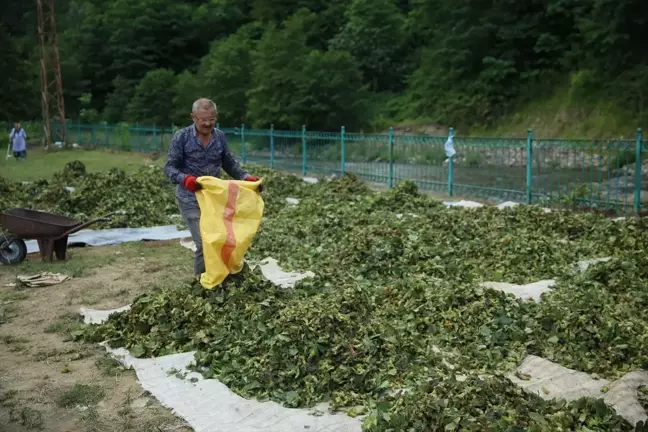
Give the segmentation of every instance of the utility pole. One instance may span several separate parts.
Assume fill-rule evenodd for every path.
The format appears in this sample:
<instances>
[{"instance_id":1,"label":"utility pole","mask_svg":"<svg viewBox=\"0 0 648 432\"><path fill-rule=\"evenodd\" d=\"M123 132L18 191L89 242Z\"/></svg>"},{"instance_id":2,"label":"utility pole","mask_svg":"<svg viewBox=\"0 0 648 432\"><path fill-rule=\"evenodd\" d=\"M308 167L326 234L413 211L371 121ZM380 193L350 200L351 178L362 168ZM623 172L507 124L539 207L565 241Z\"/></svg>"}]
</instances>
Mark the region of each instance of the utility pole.
<instances>
[{"instance_id":1,"label":"utility pole","mask_svg":"<svg viewBox=\"0 0 648 432\"><path fill-rule=\"evenodd\" d=\"M41 97L43 129L45 141L45 148L49 148L52 142L52 136L50 110L50 102L53 98L56 102L58 134L53 138L58 138L67 148L66 135L67 130L63 90L63 84L60 63L54 4L54 0L36 0L39 41L40 45L41 85ZM50 71L54 76L54 81L50 83L49 76Z\"/></svg>"}]
</instances>

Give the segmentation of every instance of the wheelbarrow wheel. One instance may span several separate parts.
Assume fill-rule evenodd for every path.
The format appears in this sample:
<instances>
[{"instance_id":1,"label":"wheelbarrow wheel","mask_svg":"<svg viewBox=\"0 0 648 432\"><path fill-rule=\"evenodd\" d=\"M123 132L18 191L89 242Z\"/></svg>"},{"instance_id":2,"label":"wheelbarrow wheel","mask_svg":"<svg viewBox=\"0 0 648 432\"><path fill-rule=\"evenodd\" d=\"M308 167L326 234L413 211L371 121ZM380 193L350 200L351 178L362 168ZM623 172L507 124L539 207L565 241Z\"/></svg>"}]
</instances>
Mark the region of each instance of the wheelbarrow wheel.
<instances>
[{"instance_id":1,"label":"wheelbarrow wheel","mask_svg":"<svg viewBox=\"0 0 648 432\"><path fill-rule=\"evenodd\" d=\"M0 240L0 263L5 264L19 264L27 257L27 248L25 243L22 239L13 237L7 238L3 236Z\"/></svg>"}]
</instances>

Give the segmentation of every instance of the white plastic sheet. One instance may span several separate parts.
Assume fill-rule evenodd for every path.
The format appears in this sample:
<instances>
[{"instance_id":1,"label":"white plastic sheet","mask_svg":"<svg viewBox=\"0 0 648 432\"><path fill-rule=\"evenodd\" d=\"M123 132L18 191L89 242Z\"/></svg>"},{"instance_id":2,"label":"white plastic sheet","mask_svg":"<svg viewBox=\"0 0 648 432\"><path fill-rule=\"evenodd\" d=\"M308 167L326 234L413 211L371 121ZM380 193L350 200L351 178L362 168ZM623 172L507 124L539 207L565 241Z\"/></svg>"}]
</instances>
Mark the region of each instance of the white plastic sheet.
<instances>
[{"instance_id":1,"label":"white plastic sheet","mask_svg":"<svg viewBox=\"0 0 648 432\"><path fill-rule=\"evenodd\" d=\"M68 245L106 246L128 242L148 240L154 241L179 239L190 235L189 230L179 230L176 225L168 225L164 226L139 228L122 228L99 230L83 230L71 235L68 240ZM28 253L34 253L39 251L38 243L34 240L26 241Z\"/></svg>"},{"instance_id":2,"label":"white plastic sheet","mask_svg":"<svg viewBox=\"0 0 648 432\"><path fill-rule=\"evenodd\" d=\"M286 272L282 270L275 259L269 257L260 262L259 266L265 278L277 285L286 288L292 287L300 280L315 276L315 274L309 271L305 273L291 272Z\"/></svg>"},{"instance_id":3,"label":"white plastic sheet","mask_svg":"<svg viewBox=\"0 0 648 432\"><path fill-rule=\"evenodd\" d=\"M510 208L516 207L521 204L519 203L518 203L510 201L506 201L506 202L500 204L496 206L499 209L501 209Z\"/></svg>"},{"instance_id":4,"label":"white plastic sheet","mask_svg":"<svg viewBox=\"0 0 648 432\"><path fill-rule=\"evenodd\" d=\"M522 285L500 282L485 282L480 284L480 286L513 294L519 299L540 302L542 294L549 292L555 287L556 280L542 280L530 284ZM576 263L574 272L585 272L592 266L602 262L606 262L612 259L611 257L598 258L583 260Z\"/></svg>"},{"instance_id":5,"label":"white plastic sheet","mask_svg":"<svg viewBox=\"0 0 648 432\"><path fill-rule=\"evenodd\" d=\"M541 296L543 293L551 291L555 284L555 280L543 280L525 285L520 285L501 282L485 282L480 284L482 287L510 293L523 300L533 300L537 302L541 302Z\"/></svg>"},{"instance_id":6,"label":"white plastic sheet","mask_svg":"<svg viewBox=\"0 0 648 432\"><path fill-rule=\"evenodd\" d=\"M585 272L590 266L603 262L611 261L612 257L604 257L602 258L598 258L586 260L579 261L577 264L577 271L580 272Z\"/></svg>"},{"instance_id":7,"label":"white plastic sheet","mask_svg":"<svg viewBox=\"0 0 648 432\"><path fill-rule=\"evenodd\" d=\"M361 420L349 417L343 414L329 414L327 405L320 405L312 409L294 409L286 408L275 402L261 402L245 399L237 395L216 379L204 379L200 374L190 372L186 369L194 359L194 352L170 355L151 359L138 359L133 357L123 348L113 350L106 346L107 351L125 365L133 368L142 387L149 392L162 404L184 419L197 432L302 432L306 431L321 432L361 432ZM179 371L182 375L187 374L183 379L175 376L174 371Z\"/></svg>"},{"instance_id":8,"label":"white plastic sheet","mask_svg":"<svg viewBox=\"0 0 648 432\"><path fill-rule=\"evenodd\" d=\"M557 399L563 399L571 401L584 397L603 399L605 403L613 408L621 416L634 426L639 421L648 421L648 415L639 403L637 395L637 389L640 385L648 384L648 373L641 371L632 372L613 382L602 379L596 379L585 373L569 369L540 357L531 355L526 357L518 370L521 374L527 375L529 379L521 379L515 374L511 374L508 378L514 383L526 391L533 393L546 400Z\"/></svg>"},{"instance_id":9,"label":"white plastic sheet","mask_svg":"<svg viewBox=\"0 0 648 432\"><path fill-rule=\"evenodd\" d=\"M184 238L180 240L180 245L192 251L192 252L196 252L197 249L194 241L190 238Z\"/></svg>"},{"instance_id":10,"label":"white plastic sheet","mask_svg":"<svg viewBox=\"0 0 648 432\"><path fill-rule=\"evenodd\" d=\"M288 204L294 205L298 205L300 201L298 200L300 199L294 198L289 197L285 199Z\"/></svg>"},{"instance_id":11,"label":"white plastic sheet","mask_svg":"<svg viewBox=\"0 0 648 432\"><path fill-rule=\"evenodd\" d=\"M444 145L444 148L447 158L449 158L453 157L456 153L456 151L454 147L453 136L449 136L447 140Z\"/></svg>"},{"instance_id":12,"label":"white plastic sheet","mask_svg":"<svg viewBox=\"0 0 648 432\"><path fill-rule=\"evenodd\" d=\"M109 310L98 310L84 307L80 308L79 312L84 318L84 323L89 324L99 324L107 320L111 314L125 311L130 310L130 304L120 308Z\"/></svg>"},{"instance_id":13,"label":"white plastic sheet","mask_svg":"<svg viewBox=\"0 0 648 432\"><path fill-rule=\"evenodd\" d=\"M485 207L485 204L473 201L465 200L460 200L458 201L443 201L443 205L447 207L452 207L475 208L480 208ZM515 207L522 204L510 201L508 201L495 206L495 207L502 210ZM542 208L543 212L547 213L551 213L553 211L549 208Z\"/></svg>"},{"instance_id":14,"label":"white plastic sheet","mask_svg":"<svg viewBox=\"0 0 648 432\"><path fill-rule=\"evenodd\" d=\"M444 201L443 204L447 207L453 207L474 208L479 208L484 207L484 204L473 201L461 200L459 201Z\"/></svg>"}]
</instances>

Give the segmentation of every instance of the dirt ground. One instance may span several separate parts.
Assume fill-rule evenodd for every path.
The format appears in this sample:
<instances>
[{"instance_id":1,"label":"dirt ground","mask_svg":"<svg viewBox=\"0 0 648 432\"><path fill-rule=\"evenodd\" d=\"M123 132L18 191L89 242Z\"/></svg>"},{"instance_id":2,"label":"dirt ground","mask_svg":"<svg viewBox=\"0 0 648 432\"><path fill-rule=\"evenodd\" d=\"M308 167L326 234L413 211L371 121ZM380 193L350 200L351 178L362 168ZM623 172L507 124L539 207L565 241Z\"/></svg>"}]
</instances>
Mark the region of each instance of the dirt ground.
<instances>
[{"instance_id":1,"label":"dirt ground","mask_svg":"<svg viewBox=\"0 0 648 432\"><path fill-rule=\"evenodd\" d=\"M58 432L160 432L164 431L191 432L191 428L165 408L140 387L133 370L124 370L117 361L110 358L102 347L74 342L69 335L80 323L79 308L109 309L127 305L137 295L150 289L155 284L171 284L192 276L192 252L173 242L134 243L108 247L74 248L68 251L69 256L67 262L46 264L34 255L18 266L0 266L0 432L18 432L38 430ZM39 288L11 287L17 274L29 275L47 271L70 275L72 279L58 285Z\"/></svg>"}]
</instances>

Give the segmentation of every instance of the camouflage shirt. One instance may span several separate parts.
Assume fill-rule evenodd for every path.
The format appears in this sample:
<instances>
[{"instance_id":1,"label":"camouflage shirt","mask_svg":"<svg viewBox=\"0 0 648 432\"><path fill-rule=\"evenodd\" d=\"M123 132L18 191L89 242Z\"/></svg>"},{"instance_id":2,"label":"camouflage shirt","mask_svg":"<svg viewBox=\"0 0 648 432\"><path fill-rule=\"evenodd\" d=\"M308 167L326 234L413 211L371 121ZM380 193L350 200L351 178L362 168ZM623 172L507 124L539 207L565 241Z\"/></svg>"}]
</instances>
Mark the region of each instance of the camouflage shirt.
<instances>
[{"instance_id":1,"label":"camouflage shirt","mask_svg":"<svg viewBox=\"0 0 648 432\"><path fill-rule=\"evenodd\" d=\"M205 147L199 141L196 134L195 124L176 131L173 137L164 168L165 173L172 183L176 184L176 196L182 207L199 207L194 193L185 188L183 182L186 176L193 176L197 177L206 176L219 177L221 166L229 176L238 180L245 180L249 175L237 162L227 146L227 142L224 132L214 128L209 144Z\"/></svg>"}]
</instances>

